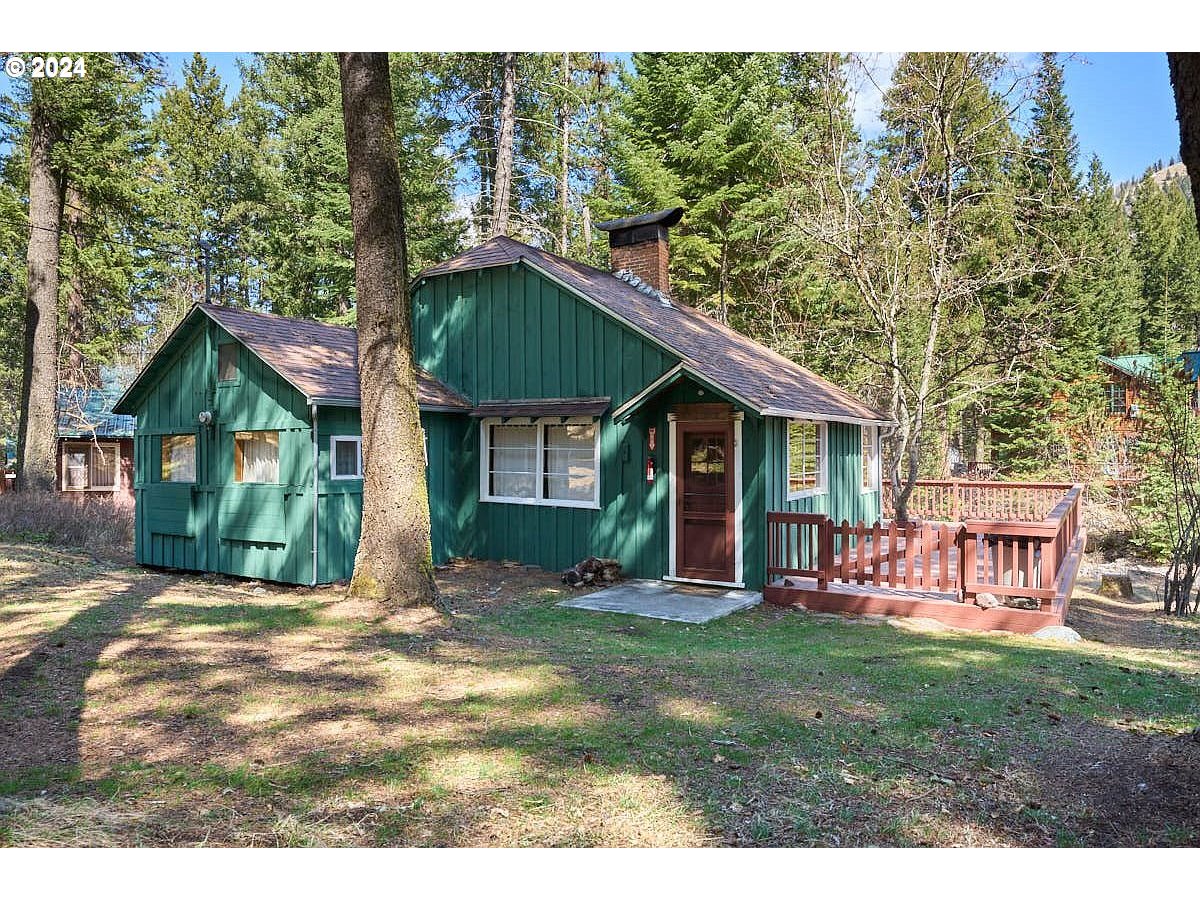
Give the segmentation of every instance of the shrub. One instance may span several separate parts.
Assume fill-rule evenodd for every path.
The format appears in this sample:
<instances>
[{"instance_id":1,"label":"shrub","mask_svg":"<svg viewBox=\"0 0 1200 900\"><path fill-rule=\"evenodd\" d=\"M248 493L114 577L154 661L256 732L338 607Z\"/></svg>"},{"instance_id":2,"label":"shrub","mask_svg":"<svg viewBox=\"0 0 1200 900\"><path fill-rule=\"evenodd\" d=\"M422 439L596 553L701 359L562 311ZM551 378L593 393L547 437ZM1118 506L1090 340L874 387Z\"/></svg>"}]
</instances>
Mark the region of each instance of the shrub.
<instances>
[{"instance_id":1,"label":"shrub","mask_svg":"<svg viewBox=\"0 0 1200 900\"><path fill-rule=\"evenodd\" d=\"M101 556L126 558L132 555L134 517L133 504L114 501L111 497L77 496L55 493L9 491L0 495L0 537L12 540L40 542L79 549Z\"/></svg>"}]
</instances>

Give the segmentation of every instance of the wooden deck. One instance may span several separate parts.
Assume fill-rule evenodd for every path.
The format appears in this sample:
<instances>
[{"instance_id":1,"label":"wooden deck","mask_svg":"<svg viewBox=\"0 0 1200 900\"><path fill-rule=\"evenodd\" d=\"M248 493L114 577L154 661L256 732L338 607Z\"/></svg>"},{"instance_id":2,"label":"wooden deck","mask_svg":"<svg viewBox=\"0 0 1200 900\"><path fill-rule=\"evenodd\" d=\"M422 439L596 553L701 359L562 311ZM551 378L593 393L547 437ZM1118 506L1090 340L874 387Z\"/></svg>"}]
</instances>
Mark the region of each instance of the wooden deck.
<instances>
[{"instance_id":1,"label":"wooden deck","mask_svg":"<svg viewBox=\"0 0 1200 900\"><path fill-rule=\"evenodd\" d=\"M1009 512L1014 519L968 519L962 522L864 522L836 524L820 514L768 513L768 579L763 598L778 605L798 605L815 611L931 617L954 627L1027 633L1064 622L1087 536L1080 524L1083 486L1039 486L1063 493L1055 503L1032 485L998 486L998 498L979 498L982 482L971 482L969 493L948 490L940 483L926 494L940 512L953 496L957 507ZM1001 605L987 609L975 604L977 595L987 592L1000 599L1018 598L1038 604L1034 610Z\"/></svg>"}]
</instances>

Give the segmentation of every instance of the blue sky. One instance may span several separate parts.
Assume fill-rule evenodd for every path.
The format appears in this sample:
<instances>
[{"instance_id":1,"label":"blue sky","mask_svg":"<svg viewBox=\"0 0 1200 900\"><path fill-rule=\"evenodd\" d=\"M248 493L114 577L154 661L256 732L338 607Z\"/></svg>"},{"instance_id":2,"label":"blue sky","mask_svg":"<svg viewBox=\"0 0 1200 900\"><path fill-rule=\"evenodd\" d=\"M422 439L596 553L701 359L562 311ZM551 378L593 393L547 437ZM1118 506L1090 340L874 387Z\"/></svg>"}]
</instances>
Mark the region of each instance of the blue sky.
<instances>
[{"instance_id":1,"label":"blue sky","mask_svg":"<svg viewBox=\"0 0 1200 900\"><path fill-rule=\"evenodd\" d=\"M1098 154L1115 182L1140 177L1145 168L1160 158L1164 161L1179 154L1179 139L1165 53L1091 53L1064 55L1067 91L1081 145L1081 163L1085 166L1092 153ZM239 81L235 54L205 54L230 87L229 94L233 94ZM173 78L177 79L190 54L166 54ZM869 130L877 103L866 97L859 121ZM876 73L876 81L886 82L890 54L880 54L880 71Z\"/></svg>"}]
</instances>

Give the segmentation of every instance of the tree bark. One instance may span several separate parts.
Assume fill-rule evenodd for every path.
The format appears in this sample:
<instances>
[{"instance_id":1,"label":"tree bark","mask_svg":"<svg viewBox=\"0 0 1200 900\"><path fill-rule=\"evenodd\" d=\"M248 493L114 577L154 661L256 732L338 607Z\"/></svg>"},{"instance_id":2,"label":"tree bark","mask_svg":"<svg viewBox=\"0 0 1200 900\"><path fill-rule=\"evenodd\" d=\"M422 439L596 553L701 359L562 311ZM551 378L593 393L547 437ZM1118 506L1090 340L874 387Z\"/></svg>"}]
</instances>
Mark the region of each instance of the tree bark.
<instances>
[{"instance_id":1,"label":"tree bark","mask_svg":"<svg viewBox=\"0 0 1200 900\"><path fill-rule=\"evenodd\" d=\"M559 108L560 153L558 179L559 233L558 242L560 254L566 256L568 247L569 181L570 127L570 101L569 94L571 85L570 52L563 52L561 73L562 81L562 96Z\"/></svg>"},{"instance_id":2,"label":"tree bark","mask_svg":"<svg viewBox=\"0 0 1200 900\"><path fill-rule=\"evenodd\" d=\"M85 362L80 346L84 338L85 303L83 282L82 259L86 243L83 231L84 201L80 191L72 185L68 185L65 192L66 200L63 216L75 250L75 257L67 295L65 347L66 351L66 366L70 380L82 385L86 380L84 369Z\"/></svg>"},{"instance_id":3,"label":"tree bark","mask_svg":"<svg viewBox=\"0 0 1200 900\"><path fill-rule=\"evenodd\" d=\"M419 419L416 376L411 343L411 304L405 279L406 255L403 206L387 53L338 53L355 247L355 272L364 475L361 533L349 593L391 606L432 605L438 600L431 559L430 520L424 462L424 438Z\"/></svg>"},{"instance_id":4,"label":"tree bark","mask_svg":"<svg viewBox=\"0 0 1200 900\"><path fill-rule=\"evenodd\" d=\"M1168 53L1169 72L1174 92L1180 131L1181 159L1188 171L1191 181L1193 197L1200 198L1200 53Z\"/></svg>"},{"instance_id":5,"label":"tree bark","mask_svg":"<svg viewBox=\"0 0 1200 900\"><path fill-rule=\"evenodd\" d=\"M503 75L500 112L498 128L495 176L492 195L493 205L491 220L491 237L509 234L509 219L514 168L515 102L517 53L507 51L503 56Z\"/></svg>"},{"instance_id":6,"label":"tree bark","mask_svg":"<svg viewBox=\"0 0 1200 900\"><path fill-rule=\"evenodd\" d=\"M59 133L56 125L42 103L35 87L31 112L30 137L29 209L30 231L27 253L27 288L21 410L18 435L18 464L16 485L19 489L49 491L56 487L55 459L58 331L57 324L61 224L63 204L62 184L52 162L52 152Z\"/></svg>"}]
</instances>

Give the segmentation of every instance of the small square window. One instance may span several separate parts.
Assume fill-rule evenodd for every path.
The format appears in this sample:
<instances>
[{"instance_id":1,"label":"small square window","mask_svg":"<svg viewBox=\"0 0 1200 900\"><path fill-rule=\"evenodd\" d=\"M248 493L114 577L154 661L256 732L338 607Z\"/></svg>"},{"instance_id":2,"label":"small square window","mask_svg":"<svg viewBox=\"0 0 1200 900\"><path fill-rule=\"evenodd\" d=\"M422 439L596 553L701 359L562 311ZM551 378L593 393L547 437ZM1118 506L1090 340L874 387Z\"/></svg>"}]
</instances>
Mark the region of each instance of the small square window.
<instances>
[{"instance_id":1,"label":"small square window","mask_svg":"<svg viewBox=\"0 0 1200 900\"><path fill-rule=\"evenodd\" d=\"M362 479L362 471L361 438L354 436L336 436L331 438L331 477L336 480L345 479Z\"/></svg>"},{"instance_id":2,"label":"small square window","mask_svg":"<svg viewBox=\"0 0 1200 900\"><path fill-rule=\"evenodd\" d=\"M249 431L234 433L234 481L241 483L263 483L274 484L279 482L279 431Z\"/></svg>"},{"instance_id":3,"label":"small square window","mask_svg":"<svg viewBox=\"0 0 1200 900\"><path fill-rule=\"evenodd\" d=\"M232 382L237 381L239 373L238 365L239 361L239 346L235 343L220 344L218 350L218 382Z\"/></svg>"}]
</instances>

